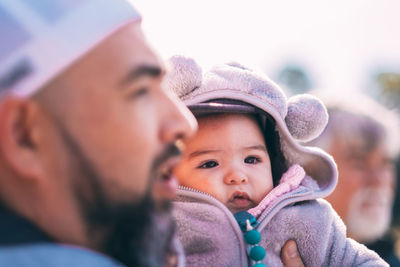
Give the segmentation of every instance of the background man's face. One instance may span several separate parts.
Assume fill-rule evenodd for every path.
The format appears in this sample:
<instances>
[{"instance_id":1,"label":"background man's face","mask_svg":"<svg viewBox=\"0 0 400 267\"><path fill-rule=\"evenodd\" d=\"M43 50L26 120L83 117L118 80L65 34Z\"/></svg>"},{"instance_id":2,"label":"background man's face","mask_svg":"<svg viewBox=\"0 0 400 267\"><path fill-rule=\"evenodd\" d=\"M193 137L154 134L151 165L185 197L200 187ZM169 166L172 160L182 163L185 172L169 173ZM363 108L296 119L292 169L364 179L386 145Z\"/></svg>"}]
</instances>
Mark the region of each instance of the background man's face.
<instances>
[{"instance_id":1,"label":"background man's face","mask_svg":"<svg viewBox=\"0 0 400 267\"><path fill-rule=\"evenodd\" d=\"M375 240L384 234L390 224L391 214L391 210L393 202L394 184L394 171L393 164L384 149L378 146L369 151L362 152L361 149L346 147L337 141L330 151L338 166L339 174L339 179L338 184L335 190L327 199L342 218L346 224L349 236L360 242L367 243Z\"/></svg>"},{"instance_id":2,"label":"background man's face","mask_svg":"<svg viewBox=\"0 0 400 267\"><path fill-rule=\"evenodd\" d=\"M136 219L142 215L145 220L153 215L148 213L155 210L162 212L163 203L170 200L175 192L175 180L171 177L172 169L179 161L179 152L174 145L177 138L185 138L193 133L196 123L189 111L168 92L161 89L160 84L165 68L146 43L142 34L139 22L125 26L97 47L50 84L39 97L43 98L49 127L47 164L50 176L54 177L49 186L64 199L69 199L86 220L89 228L99 227L104 230L100 236L94 233L93 238L109 243L102 245L110 247L114 241L104 241L105 237L113 231L119 231L125 227L119 222L132 222L126 229L138 227ZM123 244L127 251L131 244ZM93 228L87 231L95 232ZM127 233L132 235L141 233Z\"/></svg>"}]
</instances>

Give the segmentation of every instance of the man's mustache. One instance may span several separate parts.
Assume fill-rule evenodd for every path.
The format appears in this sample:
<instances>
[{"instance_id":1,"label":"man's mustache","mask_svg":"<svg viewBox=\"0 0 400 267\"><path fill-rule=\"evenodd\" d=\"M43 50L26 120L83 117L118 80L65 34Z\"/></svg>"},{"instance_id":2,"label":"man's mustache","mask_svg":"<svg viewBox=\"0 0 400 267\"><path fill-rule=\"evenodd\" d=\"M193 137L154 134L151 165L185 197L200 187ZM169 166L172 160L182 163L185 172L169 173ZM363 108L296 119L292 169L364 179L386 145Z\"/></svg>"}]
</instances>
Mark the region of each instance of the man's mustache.
<instances>
[{"instance_id":1,"label":"man's mustache","mask_svg":"<svg viewBox=\"0 0 400 267\"><path fill-rule=\"evenodd\" d=\"M159 167L169 159L173 157L178 157L182 155L182 151L181 150L175 143L170 143L172 144L167 145L163 152L156 157L153 163L152 170L157 171Z\"/></svg>"}]
</instances>

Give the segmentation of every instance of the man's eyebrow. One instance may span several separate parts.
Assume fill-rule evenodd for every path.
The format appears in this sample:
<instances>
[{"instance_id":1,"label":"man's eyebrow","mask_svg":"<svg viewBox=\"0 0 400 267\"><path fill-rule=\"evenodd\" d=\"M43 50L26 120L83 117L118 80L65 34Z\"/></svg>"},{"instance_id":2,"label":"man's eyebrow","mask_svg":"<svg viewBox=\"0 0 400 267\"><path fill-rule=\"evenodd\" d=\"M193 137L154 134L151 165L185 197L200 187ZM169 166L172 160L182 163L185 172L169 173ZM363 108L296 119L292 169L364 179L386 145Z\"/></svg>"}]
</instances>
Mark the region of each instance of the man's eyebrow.
<instances>
[{"instance_id":1,"label":"man's eyebrow","mask_svg":"<svg viewBox=\"0 0 400 267\"><path fill-rule=\"evenodd\" d=\"M195 151L189 154L189 159L191 159L191 158L206 154L213 153L217 153L222 151L220 150L198 150L196 151Z\"/></svg>"},{"instance_id":2,"label":"man's eyebrow","mask_svg":"<svg viewBox=\"0 0 400 267\"><path fill-rule=\"evenodd\" d=\"M146 65L142 65L137 67L136 67L131 70L121 79L120 84L122 86L123 86L130 83L135 81L145 76L155 77L156 78L161 77L164 72L162 68L158 66Z\"/></svg>"}]
</instances>

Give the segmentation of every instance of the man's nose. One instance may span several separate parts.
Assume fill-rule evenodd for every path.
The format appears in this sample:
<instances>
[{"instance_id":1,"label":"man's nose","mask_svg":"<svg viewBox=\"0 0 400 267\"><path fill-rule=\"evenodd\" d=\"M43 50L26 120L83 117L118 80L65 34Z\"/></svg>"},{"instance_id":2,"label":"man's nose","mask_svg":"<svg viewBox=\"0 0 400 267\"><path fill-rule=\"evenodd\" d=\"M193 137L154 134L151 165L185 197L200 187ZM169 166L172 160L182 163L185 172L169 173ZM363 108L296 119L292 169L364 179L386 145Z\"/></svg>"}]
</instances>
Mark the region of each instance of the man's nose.
<instances>
[{"instance_id":1,"label":"man's nose","mask_svg":"<svg viewBox=\"0 0 400 267\"><path fill-rule=\"evenodd\" d=\"M190 111L178 97L172 93L167 93L167 100L164 108L159 111L163 113L163 118L162 125L160 133L160 138L162 142L168 143L173 142L179 139L186 139L192 136L197 130L198 126L197 121L193 115Z\"/></svg>"}]
</instances>

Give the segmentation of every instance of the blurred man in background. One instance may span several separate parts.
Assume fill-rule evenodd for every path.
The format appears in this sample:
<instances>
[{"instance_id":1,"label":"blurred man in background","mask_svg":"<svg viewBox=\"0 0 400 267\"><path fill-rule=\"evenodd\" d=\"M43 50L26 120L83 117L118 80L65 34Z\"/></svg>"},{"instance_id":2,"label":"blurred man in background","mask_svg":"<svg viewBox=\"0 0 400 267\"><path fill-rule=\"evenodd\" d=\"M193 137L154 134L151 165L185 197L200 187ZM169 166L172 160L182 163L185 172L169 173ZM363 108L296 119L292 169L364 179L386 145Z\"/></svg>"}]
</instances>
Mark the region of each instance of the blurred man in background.
<instances>
[{"instance_id":1,"label":"blurred man in background","mask_svg":"<svg viewBox=\"0 0 400 267\"><path fill-rule=\"evenodd\" d=\"M392 266L399 266L399 261L394 252L394 243L387 234L390 226L395 188L394 160L399 148L397 132L397 119L395 115L374 101L360 94L342 96L318 93L317 94L327 106L329 115L329 123L321 136L312 142L312 144L321 147L333 156L338 166L339 174L339 180L336 189L327 199L345 222L349 236L373 249Z\"/></svg>"}]
</instances>

